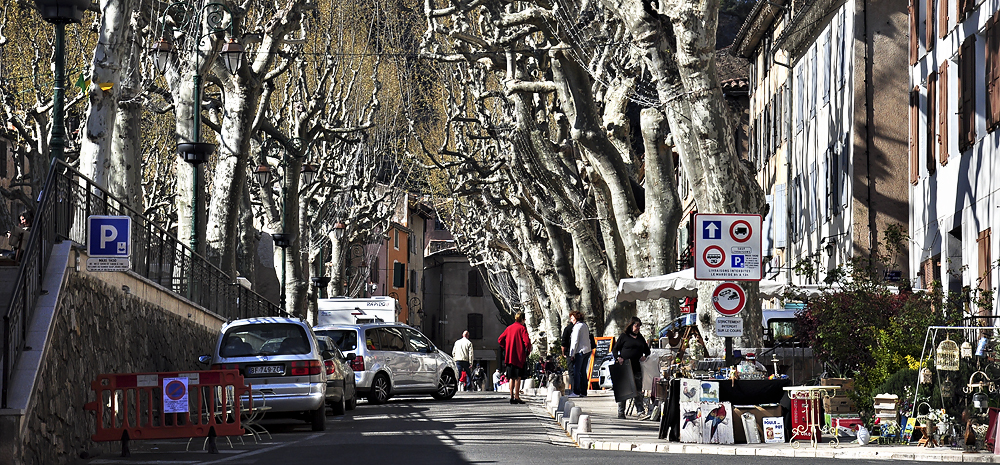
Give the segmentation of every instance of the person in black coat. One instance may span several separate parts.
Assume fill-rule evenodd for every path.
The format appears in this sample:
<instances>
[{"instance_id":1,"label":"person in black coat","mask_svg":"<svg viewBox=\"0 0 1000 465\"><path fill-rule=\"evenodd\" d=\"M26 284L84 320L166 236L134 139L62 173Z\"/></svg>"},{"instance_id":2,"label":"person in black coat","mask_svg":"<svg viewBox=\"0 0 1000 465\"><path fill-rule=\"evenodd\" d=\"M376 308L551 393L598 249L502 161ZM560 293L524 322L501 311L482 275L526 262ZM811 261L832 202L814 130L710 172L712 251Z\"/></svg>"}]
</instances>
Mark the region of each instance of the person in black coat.
<instances>
[{"instance_id":1,"label":"person in black coat","mask_svg":"<svg viewBox=\"0 0 1000 465\"><path fill-rule=\"evenodd\" d=\"M636 388L635 407L640 420L649 418L645 408L642 391L642 371L641 364L651 352L650 348L644 337L640 334L641 320L633 316L629 325L615 343L612 349L612 354L619 365L628 360L631 364ZM618 419L625 419L625 402L618 402Z\"/></svg>"}]
</instances>

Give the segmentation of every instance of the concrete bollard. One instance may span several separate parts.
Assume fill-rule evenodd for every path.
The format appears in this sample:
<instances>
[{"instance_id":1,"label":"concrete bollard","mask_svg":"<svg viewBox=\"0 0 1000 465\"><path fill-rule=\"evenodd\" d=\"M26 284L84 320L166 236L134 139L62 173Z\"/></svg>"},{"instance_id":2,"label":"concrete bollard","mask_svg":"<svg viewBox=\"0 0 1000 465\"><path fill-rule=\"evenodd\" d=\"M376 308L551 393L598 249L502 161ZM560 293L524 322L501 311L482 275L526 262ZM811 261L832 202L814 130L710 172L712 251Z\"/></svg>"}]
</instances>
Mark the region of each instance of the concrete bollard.
<instances>
[{"instance_id":1,"label":"concrete bollard","mask_svg":"<svg viewBox=\"0 0 1000 465\"><path fill-rule=\"evenodd\" d=\"M568 398L564 396L561 396L558 398L557 411L563 411L565 407L564 407L568 400Z\"/></svg>"},{"instance_id":2,"label":"concrete bollard","mask_svg":"<svg viewBox=\"0 0 1000 465\"><path fill-rule=\"evenodd\" d=\"M575 403L571 401L567 401L564 405L562 410L564 419L565 418L569 418L573 408L575 407Z\"/></svg>"},{"instance_id":3,"label":"concrete bollard","mask_svg":"<svg viewBox=\"0 0 1000 465\"><path fill-rule=\"evenodd\" d=\"M577 431L581 432L585 432L587 433L591 432L591 420L590 415L585 414L581 414L578 419L577 425L578 423Z\"/></svg>"},{"instance_id":4,"label":"concrete bollard","mask_svg":"<svg viewBox=\"0 0 1000 465\"><path fill-rule=\"evenodd\" d=\"M552 391L549 395L549 400L548 405L551 407L558 407L560 402L561 394L559 391Z\"/></svg>"},{"instance_id":5,"label":"concrete bollard","mask_svg":"<svg viewBox=\"0 0 1000 465\"><path fill-rule=\"evenodd\" d=\"M578 424L580 417L582 413L582 408L574 406L571 410L569 416L569 423L574 425Z\"/></svg>"}]
</instances>

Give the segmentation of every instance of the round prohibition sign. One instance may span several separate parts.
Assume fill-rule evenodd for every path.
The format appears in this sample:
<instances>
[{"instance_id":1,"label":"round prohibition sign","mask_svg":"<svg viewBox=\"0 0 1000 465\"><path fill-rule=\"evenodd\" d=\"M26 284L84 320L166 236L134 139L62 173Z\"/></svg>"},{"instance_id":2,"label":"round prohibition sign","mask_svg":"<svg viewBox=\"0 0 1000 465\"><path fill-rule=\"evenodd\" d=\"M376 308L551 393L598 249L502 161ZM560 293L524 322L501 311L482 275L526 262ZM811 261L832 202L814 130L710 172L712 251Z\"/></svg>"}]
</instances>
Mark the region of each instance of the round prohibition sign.
<instances>
[{"instance_id":1,"label":"round prohibition sign","mask_svg":"<svg viewBox=\"0 0 1000 465\"><path fill-rule=\"evenodd\" d=\"M732 223L730 227L730 237L737 242L745 242L752 237L753 233L750 223L745 220L737 220Z\"/></svg>"},{"instance_id":2,"label":"round prohibition sign","mask_svg":"<svg viewBox=\"0 0 1000 465\"><path fill-rule=\"evenodd\" d=\"M726 253L722 248L716 245L708 246L703 253L703 262L711 268L718 268L726 262Z\"/></svg>"},{"instance_id":3,"label":"round prohibition sign","mask_svg":"<svg viewBox=\"0 0 1000 465\"><path fill-rule=\"evenodd\" d=\"M164 392L168 398L174 401L177 401L182 399L186 393L184 383L178 380L171 380L164 388Z\"/></svg>"},{"instance_id":4,"label":"round prohibition sign","mask_svg":"<svg viewBox=\"0 0 1000 465\"><path fill-rule=\"evenodd\" d=\"M733 316L739 313L744 307L746 303L746 295L743 289L739 285L729 282L725 282L718 285L713 292L712 297L712 302L715 309L721 314L727 316Z\"/></svg>"}]
</instances>

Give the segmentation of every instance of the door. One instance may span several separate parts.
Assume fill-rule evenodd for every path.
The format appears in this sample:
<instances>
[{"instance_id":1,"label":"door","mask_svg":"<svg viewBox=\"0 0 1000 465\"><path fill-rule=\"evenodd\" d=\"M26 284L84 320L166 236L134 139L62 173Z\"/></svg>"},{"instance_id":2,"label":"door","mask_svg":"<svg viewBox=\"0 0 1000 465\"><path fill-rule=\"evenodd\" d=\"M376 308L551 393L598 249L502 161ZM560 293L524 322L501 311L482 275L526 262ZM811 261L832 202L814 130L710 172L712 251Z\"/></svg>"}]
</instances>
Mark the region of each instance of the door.
<instances>
[{"instance_id":1,"label":"door","mask_svg":"<svg viewBox=\"0 0 1000 465\"><path fill-rule=\"evenodd\" d=\"M437 377L439 361L439 356L435 348L427 338L417 331L411 328L400 328L404 330L407 336L407 349L413 361L412 366L415 368L414 379L415 384L421 389L427 389L434 390L437 386Z\"/></svg>"},{"instance_id":2,"label":"door","mask_svg":"<svg viewBox=\"0 0 1000 465\"><path fill-rule=\"evenodd\" d=\"M387 327L375 329L380 341L380 354L386 367L391 373L393 380L393 391L401 391L413 390L413 372L412 361L409 353L406 349L405 337L399 328Z\"/></svg>"}]
</instances>

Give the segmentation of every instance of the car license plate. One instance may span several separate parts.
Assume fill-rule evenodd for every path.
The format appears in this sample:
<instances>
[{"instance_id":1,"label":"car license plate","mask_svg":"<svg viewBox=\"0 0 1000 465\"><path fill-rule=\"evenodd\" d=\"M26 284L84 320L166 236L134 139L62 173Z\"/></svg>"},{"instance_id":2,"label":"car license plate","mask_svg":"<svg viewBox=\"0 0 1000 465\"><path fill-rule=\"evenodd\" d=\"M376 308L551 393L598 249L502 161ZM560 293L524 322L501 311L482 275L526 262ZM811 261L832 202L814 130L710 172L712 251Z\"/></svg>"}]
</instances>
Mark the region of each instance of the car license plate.
<instances>
[{"instance_id":1,"label":"car license plate","mask_svg":"<svg viewBox=\"0 0 1000 465\"><path fill-rule=\"evenodd\" d=\"M285 370L284 365L267 365L263 366L256 366L248 367L247 372L250 375L258 375L271 374L284 375Z\"/></svg>"}]
</instances>

